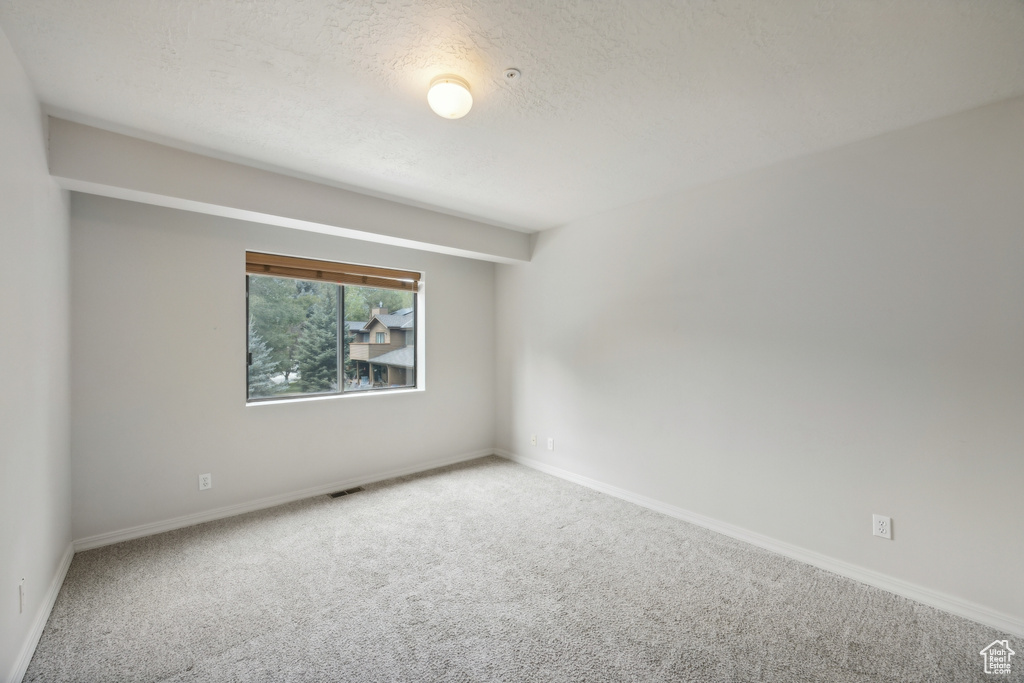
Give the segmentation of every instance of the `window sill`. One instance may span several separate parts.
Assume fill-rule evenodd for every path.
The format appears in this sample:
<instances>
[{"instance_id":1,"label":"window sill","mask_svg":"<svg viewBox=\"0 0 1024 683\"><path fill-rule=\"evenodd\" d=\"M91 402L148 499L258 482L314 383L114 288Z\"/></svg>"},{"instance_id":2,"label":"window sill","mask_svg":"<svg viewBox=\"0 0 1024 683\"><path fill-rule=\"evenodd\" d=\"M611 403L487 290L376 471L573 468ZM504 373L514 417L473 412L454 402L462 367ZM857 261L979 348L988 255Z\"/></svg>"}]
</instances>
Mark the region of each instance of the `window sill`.
<instances>
[{"instance_id":1,"label":"window sill","mask_svg":"<svg viewBox=\"0 0 1024 683\"><path fill-rule=\"evenodd\" d=\"M289 404L306 402L331 400L349 398L357 396L363 397L378 396L389 396L401 394L407 394L424 392L426 388L417 387L413 388L401 388L366 391L354 391L322 395L302 396L291 398L269 399L244 402L246 407Z\"/></svg>"}]
</instances>

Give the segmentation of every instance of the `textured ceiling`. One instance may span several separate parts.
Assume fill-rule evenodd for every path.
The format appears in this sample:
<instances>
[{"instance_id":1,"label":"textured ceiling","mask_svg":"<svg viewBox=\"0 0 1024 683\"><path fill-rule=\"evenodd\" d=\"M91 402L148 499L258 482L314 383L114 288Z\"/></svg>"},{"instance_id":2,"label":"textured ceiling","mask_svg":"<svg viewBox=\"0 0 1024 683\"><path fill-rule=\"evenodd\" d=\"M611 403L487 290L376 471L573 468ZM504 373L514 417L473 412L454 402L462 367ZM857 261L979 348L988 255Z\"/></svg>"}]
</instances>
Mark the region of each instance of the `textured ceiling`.
<instances>
[{"instance_id":1,"label":"textured ceiling","mask_svg":"<svg viewBox=\"0 0 1024 683\"><path fill-rule=\"evenodd\" d=\"M0 25L20 56L43 102L55 113L117 130L128 129L364 191L520 229L543 229L600 211L1024 93L1024 0L467 0L454 2L395 0L0 0ZM450 71L470 81L476 103L467 118L445 121L428 110L424 93L432 77ZM506 67L519 67L523 78L507 84L501 74Z\"/></svg>"}]
</instances>

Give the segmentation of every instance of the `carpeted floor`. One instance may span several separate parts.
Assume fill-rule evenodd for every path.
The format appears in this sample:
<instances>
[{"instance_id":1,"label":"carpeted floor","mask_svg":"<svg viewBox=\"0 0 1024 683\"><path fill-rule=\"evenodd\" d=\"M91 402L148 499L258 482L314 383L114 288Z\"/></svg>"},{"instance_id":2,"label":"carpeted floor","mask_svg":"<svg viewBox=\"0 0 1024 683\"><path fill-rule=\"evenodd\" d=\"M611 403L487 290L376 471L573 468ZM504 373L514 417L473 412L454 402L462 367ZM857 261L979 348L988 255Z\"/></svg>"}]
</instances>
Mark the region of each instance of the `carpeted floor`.
<instances>
[{"instance_id":1,"label":"carpeted floor","mask_svg":"<svg viewBox=\"0 0 1024 683\"><path fill-rule=\"evenodd\" d=\"M702 683L764 681L879 682L1022 681L1023 660L1011 676L985 676L979 650L1005 634L515 464L493 457L365 487L365 492L334 499L327 496L76 554L29 669L25 681L690 681Z\"/></svg>"}]
</instances>

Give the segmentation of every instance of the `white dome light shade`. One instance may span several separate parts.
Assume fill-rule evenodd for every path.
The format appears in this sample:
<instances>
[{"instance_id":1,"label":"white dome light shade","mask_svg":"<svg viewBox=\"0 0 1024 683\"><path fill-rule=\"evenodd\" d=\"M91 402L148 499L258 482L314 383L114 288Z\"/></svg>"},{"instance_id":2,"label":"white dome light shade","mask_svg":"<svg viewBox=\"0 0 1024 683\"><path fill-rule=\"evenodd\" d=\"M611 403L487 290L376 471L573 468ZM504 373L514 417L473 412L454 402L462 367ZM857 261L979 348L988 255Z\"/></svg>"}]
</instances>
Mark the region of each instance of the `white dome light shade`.
<instances>
[{"instance_id":1,"label":"white dome light shade","mask_svg":"<svg viewBox=\"0 0 1024 683\"><path fill-rule=\"evenodd\" d=\"M444 75L433 79L427 95L428 103L432 110L440 116L449 119L457 119L463 117L470 111L473 102L468 83L462 78L452 75Z\"/></svg>"}]
</instances>

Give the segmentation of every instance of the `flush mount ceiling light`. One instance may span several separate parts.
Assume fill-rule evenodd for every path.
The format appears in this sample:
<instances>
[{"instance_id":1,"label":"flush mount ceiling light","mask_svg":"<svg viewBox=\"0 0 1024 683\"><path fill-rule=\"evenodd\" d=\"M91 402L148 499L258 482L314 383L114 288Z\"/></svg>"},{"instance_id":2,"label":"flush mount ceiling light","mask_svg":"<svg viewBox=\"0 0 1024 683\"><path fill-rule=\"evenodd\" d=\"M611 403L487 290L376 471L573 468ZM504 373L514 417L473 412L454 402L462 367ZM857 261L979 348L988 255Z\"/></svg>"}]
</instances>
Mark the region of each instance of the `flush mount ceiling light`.
<instances>
[{"instance_id":1,"label":"flush mount ceiling light","mask_svg":"<svg viewBox=\"0 0 1024 683\"><path fill-rule=\"evenodd\" d=\"M441 75L432 80L427 96L429 107L442 118L457 119L466 115L471 108L473 102L468 83L460 77L453 75Z\"/></svg>"}]
</instances>

